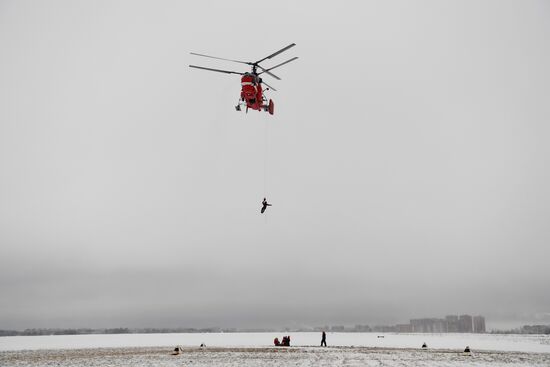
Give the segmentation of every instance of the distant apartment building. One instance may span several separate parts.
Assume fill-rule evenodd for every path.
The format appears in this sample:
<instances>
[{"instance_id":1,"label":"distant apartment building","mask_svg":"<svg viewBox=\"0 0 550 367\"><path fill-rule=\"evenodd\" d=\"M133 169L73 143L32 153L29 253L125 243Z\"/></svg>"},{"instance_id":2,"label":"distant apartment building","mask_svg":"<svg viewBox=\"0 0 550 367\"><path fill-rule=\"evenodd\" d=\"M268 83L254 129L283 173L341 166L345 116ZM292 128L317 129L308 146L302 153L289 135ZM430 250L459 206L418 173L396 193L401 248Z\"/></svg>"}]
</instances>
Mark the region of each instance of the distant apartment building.
<instances>
[{"instance_id":1,"label":"distant apartment building","mask_svg":"<svg viewBox=\"0 0 550 367\"><path fill-rule=\"evenodd\" d=\"M358 332L370 332L371 330L371 328L367 325L362 325L358 324L354 326L353 331Z\"/></svg>"},{"instance_id":2,"label":"distant apartment building","mask_svg":"<svg viewBox=\"0 0 550 367\"><path fill-rule=\"evenodd\" d=\"M425 329L424 322L423 324L423 319L411 319L410 322L411 327L411 331L414 333L419 333L426 332Z\"/></svg>"},{"instance_id":3,"label":"distant apartment building","mask_svg":"<svg viewBox=\"0 0 550 367\"><path fill-rule=\"evenodd\" d=\"M483 316L477 316L473 318L469 315L447 315L444 319L434 318L411 319L409 324L396 325L396 332L429 333L446 333L444 332L454 333L458 332L465 333L472 333L470 332L482 333L486 332L485 325L485 320Z\"/></svg>"},{"instance_id":4,"label":"distant apartment building","mask_svg":"<svg viewBox=\"0 0 550 367\"><path fill-rule=\"evenodd\" d=\"M473 321L473 332L476 333L485 333L486 331L485 322L485 318L482 316L474 316Z\"/></svg>"},{"instance_id":5,"label":"distant apartment building","mask_svg":"<svg viewBox=\"0 0 550 367\"><path fill-rule=\"evenodd\" d=\"M447 330L447 332L451 333L455 333L459 331L459 319L457 315L447 315L445 318Z\"/></svg>"},{"instance_id":6,"label":"distant apartment building","mask_svg":"<svg viewBox=\"0 0 550 367\"><path fill-rule=\"evenodd\" d=\"M374 327L373 325L372 331L377 332L384 332L388 333L392 332L396 332L396 326L386 325L375 325Z\"/></svg>"},{"instance_id":7,"label":"distant apartment building","mask_svg":"<svg viewBox=\"0 0 550 367\"><path fill-rule=\"evenodd\" d=\"M420 333L439 333L446 332L446 323L444 319L430 318L426 318L422 319L414 319L410 320L411 332Z\"/></svg>"},{"instance_id":8,"label":"distant apartment building","mask_svg":"<svg viewBox=\"0 0 550 367\"><path fill-rule=\"evenodd\" d=\"M367 325L357 325L351 330L358 331L392 332L407 333L486 333L485 318L482 316L473 316L465 314L460 316L454 315L447 315L444 319L440 318L433 318L411 319L409 324L398 324L393 326L381 325L373 326L371 330ZM334 331L334 326L332 330Z\"/></svg>"},{"instance_id":9,"label":"distant apartment building","mask_svg":"<svg viewBox=\"0 0 550 367\"><path fill-rule=\"evenodd\" d=\"M459 318L459 332L468 333L474 332L473 331L473 319L471 315L460 315Z\"/></svg>"},{"instance_id":10,"label":"distant apartment building","mask_svg":"<svg viewBox=\"0 0 550 367\"><path fill-rule=\"evenodd\" d=\"M411 324L399 324L395 326L396 330L396 332L403 333L408 333L412 332L412 328Z\"/></svg>"}]
</instances>

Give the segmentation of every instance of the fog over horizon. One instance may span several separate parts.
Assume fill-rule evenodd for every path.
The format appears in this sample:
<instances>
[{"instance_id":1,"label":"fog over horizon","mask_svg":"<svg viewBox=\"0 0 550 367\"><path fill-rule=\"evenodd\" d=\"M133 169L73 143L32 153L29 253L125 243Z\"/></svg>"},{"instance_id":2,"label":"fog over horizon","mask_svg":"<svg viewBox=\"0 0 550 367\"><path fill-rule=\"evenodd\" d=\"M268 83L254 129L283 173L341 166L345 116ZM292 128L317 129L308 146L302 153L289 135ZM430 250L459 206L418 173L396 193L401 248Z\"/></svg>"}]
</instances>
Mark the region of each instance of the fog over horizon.
<instances>
[{"instance_id":1,"label":"fog over horizon","mask_svg":"<svg viewBox=\"0 0 550 367\"><path fill-rule=\"evenodd\" d=\"M106 327L229 327L246 328L405 323L410 319L460 314L485 315L489 327L533 323L550 324L550 176L548 166L550 155L550 1L281 1L277 2L79 1L1 1L0 5L0 329ZM275 115L233 110L240 93L240 77L188 68L189 64L245 72L245 65L192 56L194 52L241 60L257 60L293 42L298 45L261 65L272 66L298 55L299 59L276 70L282 80L264 79L278 91L268 93L275 103ZM273 204L264 216L258 212L264 195ZM264 153L267 157L265 193L264 188Z\"/></svg>"}]
</instances>

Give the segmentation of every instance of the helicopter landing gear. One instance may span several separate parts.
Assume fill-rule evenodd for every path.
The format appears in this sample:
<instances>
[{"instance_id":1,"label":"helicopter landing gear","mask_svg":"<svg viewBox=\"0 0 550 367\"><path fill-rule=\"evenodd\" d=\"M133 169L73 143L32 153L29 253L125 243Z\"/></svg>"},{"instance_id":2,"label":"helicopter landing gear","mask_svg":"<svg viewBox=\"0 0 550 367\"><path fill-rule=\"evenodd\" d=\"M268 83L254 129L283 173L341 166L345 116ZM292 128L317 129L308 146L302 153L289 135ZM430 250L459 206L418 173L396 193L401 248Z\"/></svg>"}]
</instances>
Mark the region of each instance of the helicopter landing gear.
<instances>
[{"instance_id":1,"label":"helicopter landing gear","mask_svg":"<svg viewBox=\"0 0 550 367\"><path fill-rule=\"evenodd\" d=\"M264 99L264 104L261 107L263 111L268 112L272 115L274 114L274 104L272 100L270 98L269 103L265 104L266 101L268 100Z\"/></svg>"},{"instance_id":2,"label":"helicopter landing gear","mask_svg":"<svg viewBox=\"0 0 550 367\"><path fill-rule=\"evenodd\" d=\"M239 99L236 106L235 105L235 110L237 111L241 111L241 105L243 104L242 101L244 101L244 98L239 98Z\"/></svg>"}]
</instances>

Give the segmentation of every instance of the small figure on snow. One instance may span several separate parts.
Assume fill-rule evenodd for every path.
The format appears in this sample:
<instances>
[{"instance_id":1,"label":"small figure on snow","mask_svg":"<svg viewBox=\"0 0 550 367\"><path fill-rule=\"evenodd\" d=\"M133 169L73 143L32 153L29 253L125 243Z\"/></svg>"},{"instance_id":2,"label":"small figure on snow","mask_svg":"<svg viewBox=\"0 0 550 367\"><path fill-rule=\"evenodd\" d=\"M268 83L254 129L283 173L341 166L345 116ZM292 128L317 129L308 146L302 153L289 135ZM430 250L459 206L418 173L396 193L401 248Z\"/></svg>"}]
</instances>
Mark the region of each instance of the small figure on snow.
<instances>
[{"instance_id":1,"label":"small figure on snow","mask_svg":"<svg viewBox=\"0 0 550 367\"><path fill-rule=\"evenodd\" d=\"M327 346L326 341L326 332L324 331L322 331L322 335L321 346L325 346L325 347Z\"/></svg>"},{"instance_id":2,"label":"small figure on snow","mask_svg":"<svg viewBox=\"0 0 550 367\"><path fill-rule=\"evenodd\" d=\"M262 206L261 213L263 214L268 206L272 206L272 205L268 203L265 197L264 198L262 202Z\"/></svg>"},{"instance_id":3,"label":"small figure on snow","mask_svg":"<svg viewBox=\"0 0 550 367\"><path fill-rule=\"evenodd\" d=\"M281 344L281 346L290 346L290 336L283 336Z\"/></svg>"}]
</instances>

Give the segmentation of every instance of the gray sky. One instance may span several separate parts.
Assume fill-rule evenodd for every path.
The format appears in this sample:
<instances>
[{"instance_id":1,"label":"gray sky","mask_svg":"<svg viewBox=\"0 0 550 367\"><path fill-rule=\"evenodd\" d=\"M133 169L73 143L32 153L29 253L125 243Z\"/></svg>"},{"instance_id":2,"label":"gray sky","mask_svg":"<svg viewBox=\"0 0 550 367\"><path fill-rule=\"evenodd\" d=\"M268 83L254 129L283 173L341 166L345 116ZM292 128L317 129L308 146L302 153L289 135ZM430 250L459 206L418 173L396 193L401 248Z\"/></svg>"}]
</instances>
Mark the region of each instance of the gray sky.
<instances>
[{"instance_id":1,"label":"gray sky","mask_svg":"<svg viewBox=\"0 0 550 367\"><path fill-rule=\"evenodd\" d=\"M490 322L550 322L549 266L550 177L548 168L550 127L550 3L546 1L279 1L275 2L221 1L188 2L178 1L2 1L0 8L0 329L33 327L192 326L252 327L404 322L411 318L460 313L484 314ZM248 115L233 111L240 89L239 77L190 69L188 63L246 72L240 65L191 56L190 51L243 60L257 60L294 41L297 46L264 65L269 66L298 55L300 59L277 70L283 81L265 78L275 89L276 116L251 111ZM267 197L273 204L265 217L258 213L264 193L264 157L267 151Z\"/></svg>"}]
</instances>

